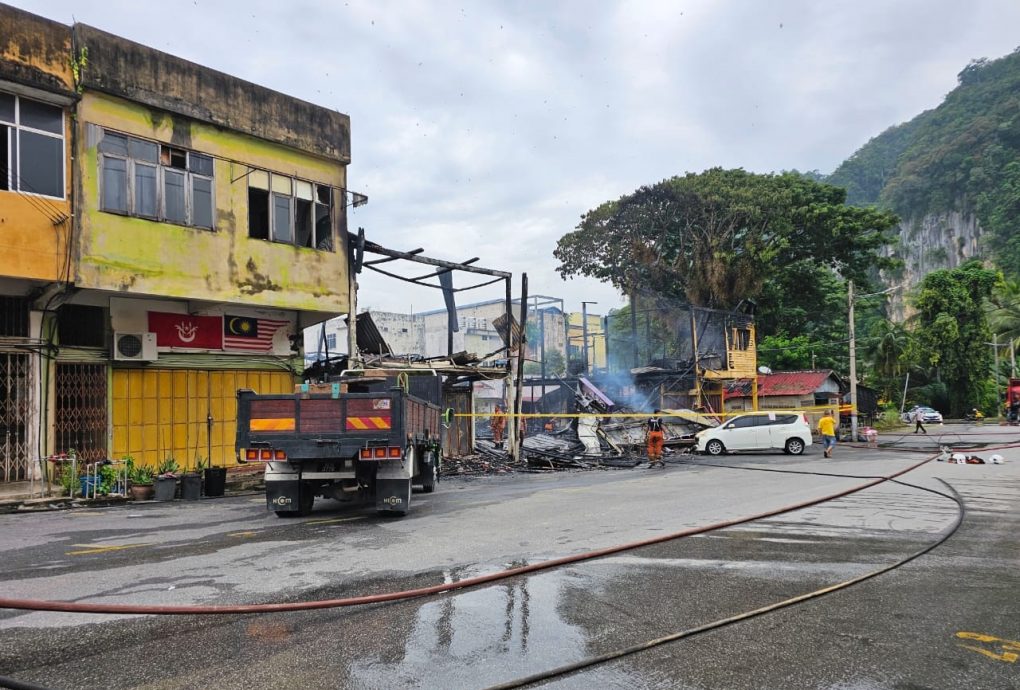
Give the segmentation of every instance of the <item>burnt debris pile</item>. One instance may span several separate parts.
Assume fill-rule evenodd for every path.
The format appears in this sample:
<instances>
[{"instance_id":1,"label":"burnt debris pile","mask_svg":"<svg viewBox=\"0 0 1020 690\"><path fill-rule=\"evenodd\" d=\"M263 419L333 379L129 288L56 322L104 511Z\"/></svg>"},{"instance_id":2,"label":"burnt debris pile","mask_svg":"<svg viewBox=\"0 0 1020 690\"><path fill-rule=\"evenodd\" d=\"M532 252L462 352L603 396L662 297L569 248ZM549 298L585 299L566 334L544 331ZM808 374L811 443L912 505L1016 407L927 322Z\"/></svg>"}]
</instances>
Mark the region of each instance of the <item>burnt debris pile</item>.
<instances>
[{"instance_id":1,"label":"burnt debris pile","mask_svg":"<svg viewBox=\"0 0 1020 690\"><path fill-rule=\"evenodd\" d=\"M646 462L646 426L650 412L642 412L626 405L617 405L587 378L579 377L573 391L572 411L553 413L529 412L523 416L525 431L520 448L520 460L514 461L505 442L495 444L489 418L481 417L475 419L475 454L445 461L442 473L447 476L479 475L526 471L583 470L601 468L633 468ZM687 453L694 444L694 435L702 429L716 425L716 419L685 409L662 410L666 453L671 454Z\"/></svg>"}]
</instances>

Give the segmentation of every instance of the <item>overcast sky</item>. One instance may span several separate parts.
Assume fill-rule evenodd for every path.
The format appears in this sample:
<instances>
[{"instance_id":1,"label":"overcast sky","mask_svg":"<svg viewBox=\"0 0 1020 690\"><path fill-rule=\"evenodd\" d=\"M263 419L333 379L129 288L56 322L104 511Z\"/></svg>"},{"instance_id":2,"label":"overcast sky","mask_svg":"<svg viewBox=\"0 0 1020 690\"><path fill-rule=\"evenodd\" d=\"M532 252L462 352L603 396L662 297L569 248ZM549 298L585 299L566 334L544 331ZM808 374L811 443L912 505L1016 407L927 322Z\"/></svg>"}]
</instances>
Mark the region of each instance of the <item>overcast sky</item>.
<instances>
[{"instance_id":1,"label":"overcast sky","mask_svg":"<svg viewBox=\"0 0 1020 690\"><path fill-rule=\"evenodd\" d=\"M369 195L369 204L351 213L350 227L364 226L370 239L396 249L424 248L427 255L459 261L478 255L481 265L515 273L528 272L530 292L562 297L568 310L579 310L581 299L600 302L589 310L602 312L623 302L611 287L588 280L561 281L552 252L559 237L575 227L584 211L663 178L720 165L762 172L790 169L830 171L871 137L934 106L954 87L957 73L973 58L1002 56L1020 45L1020 3L1016 0L875 0L571 2L443 2L207 0L144 2L133 0L14 0L16 6L65 23L82 22L349 115L353 126L349 188ZM442 307L440 293L371 275L361 279L360 305L396 311ZM501 290L460 293L461 303L502 296Z\"/></svg>"}]
</instances>

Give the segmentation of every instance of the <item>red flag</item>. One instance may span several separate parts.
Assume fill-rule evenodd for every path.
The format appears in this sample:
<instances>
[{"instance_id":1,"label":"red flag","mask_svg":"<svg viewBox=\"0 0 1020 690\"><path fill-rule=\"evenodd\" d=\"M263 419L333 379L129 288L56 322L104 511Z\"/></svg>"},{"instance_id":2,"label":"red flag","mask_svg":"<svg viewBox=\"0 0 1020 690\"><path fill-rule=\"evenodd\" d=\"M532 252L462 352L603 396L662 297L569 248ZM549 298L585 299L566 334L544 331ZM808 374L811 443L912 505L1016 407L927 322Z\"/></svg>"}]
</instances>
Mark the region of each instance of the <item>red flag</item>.
<instances>
[{"instance_id":1,"label":"red flag","mask_svg":"<svg viewBox=\"0 0 1020 690\"><path fill-rule=\"evenodd\" d=\"M157 312L148 312L148 321L149 331L156 333L158 347L172 347L222 350L223 342L222 316L191 316L184 314L177 314Z\"/></svg>"}]
</instances>

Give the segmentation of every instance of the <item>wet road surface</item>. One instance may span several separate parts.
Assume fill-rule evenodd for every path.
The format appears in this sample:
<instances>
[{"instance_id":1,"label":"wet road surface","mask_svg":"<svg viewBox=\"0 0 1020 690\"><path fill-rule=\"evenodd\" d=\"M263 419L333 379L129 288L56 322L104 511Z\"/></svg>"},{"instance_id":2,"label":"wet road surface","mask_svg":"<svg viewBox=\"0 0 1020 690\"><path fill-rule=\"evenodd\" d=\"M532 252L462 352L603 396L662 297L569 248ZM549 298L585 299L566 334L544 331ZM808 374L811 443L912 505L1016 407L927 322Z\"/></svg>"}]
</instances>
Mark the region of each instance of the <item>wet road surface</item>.
<instances>
[{"instance_id":1,"label":"wet road surface","mask_svg":"<svg viewBox=\"0 0 1020 690\"><path fill-rule=\"evenodd\" d=\"M873 571L933 542L958 516L955 502L914 488L888 483L842 499L768 519L447 595L353 608L283 614L199 617L106 616L14 611L0 611L0 673L54 688L486 687L763 606ZM333 598L428 585L756 513L858 485L862 479L746 470L755 468L858 475L887 474L924 459L924 454L840 447L833 461L820 456L748 455L706 460L726 467L674 465L667 468L517 476L443 482L436 494L413 496L412 515L399 521L325 503L306 519L282 520L266 513L262 497L0 517L0 586L5 596L134 603L235 603ZM549 681L551 688L1020 688L1020 574L1020 451L1010 449L1006 465L965 466L931 462L901 479L941 491L943 478L963 496L968 512L960 532L930 554L885 575L829 596ZM970 431L1007 440L1008 429ZM900 445L932 445L932 439L904 439Z\"/></svg>"}]
</instances>

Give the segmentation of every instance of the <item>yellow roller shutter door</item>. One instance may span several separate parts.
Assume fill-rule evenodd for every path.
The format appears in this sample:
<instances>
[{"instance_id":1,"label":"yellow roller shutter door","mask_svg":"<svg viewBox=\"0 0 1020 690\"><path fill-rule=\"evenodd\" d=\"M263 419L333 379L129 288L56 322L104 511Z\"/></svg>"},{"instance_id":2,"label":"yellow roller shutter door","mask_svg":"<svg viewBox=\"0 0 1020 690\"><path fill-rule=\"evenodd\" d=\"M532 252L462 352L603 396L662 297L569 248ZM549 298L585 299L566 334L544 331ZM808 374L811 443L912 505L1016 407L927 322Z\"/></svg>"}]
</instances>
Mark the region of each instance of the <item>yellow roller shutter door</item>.
<instances>
[{"instance_id":1,"label":"yellow roller shutter door","mask_svg":"<svg viewBox=\"0 0 1020 690\"><path fill-rule=\"evenodd\" d=\"M219 466L236 464L233 449L236 418L236 389L249 388L264 394L292 393L295 378L286 371L117 369L113 373L112 409L113 455L116 459L130 454L141 464L156 466L165 457L172 456L183 469L194 466L196 456L212 458L213 464Z\"/></svg>"}]
</instances>

